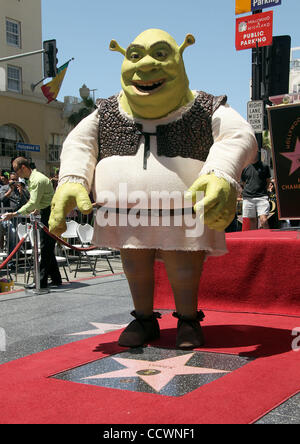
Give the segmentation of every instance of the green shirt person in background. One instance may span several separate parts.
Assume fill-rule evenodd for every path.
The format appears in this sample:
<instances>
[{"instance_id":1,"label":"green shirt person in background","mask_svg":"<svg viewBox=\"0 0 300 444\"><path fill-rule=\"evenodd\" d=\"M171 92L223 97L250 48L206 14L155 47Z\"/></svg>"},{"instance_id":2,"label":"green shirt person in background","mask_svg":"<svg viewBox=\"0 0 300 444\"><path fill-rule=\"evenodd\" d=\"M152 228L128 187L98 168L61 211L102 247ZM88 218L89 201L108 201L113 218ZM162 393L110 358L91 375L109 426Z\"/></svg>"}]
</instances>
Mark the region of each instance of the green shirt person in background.
<instances>
[{"instance_id":1,"label":"green shirt person in background","mask_svg":"<svg viewBox=\"0 0 300 444\"><path fill-rule=\"evenodd\" d=\"M20 178L28 179L28 189L30 193L30 200L17 211L12 213L7 213L1 217L4 220L9 220L18 215L25 215L32 213L36 215L40 213L41 217L41 221L47 228L51 209L51 202L53 197L54 191L52 184L49 178L35 169L32 169L29 161L23 157L17 157L12 164L14 170ZM55 241L41 229L40 238L41 259L40 266L40 288L47 288L48 284L48 276L51 277L53 285L58 286L62 283L60 274L54 251L55 245ZM35 288L35 284L31 284L28 288Z\"/></svg>"},{"instance_id":2,"label":"green shirt person in background","mask_svg":"<svg viewBox=\"0 0 300 444\"><path fill-rule=\"evenodd\" d=\"M29 177L28 184L28 190L30 193L30 198L28 202L18 210L18 214L28 214L35 210L40 210L48 207L51 203L54 193L53 186L49 178L48 178L43 174L39 172L35 169L33 169Z\"/></svg>"}]
</instances>

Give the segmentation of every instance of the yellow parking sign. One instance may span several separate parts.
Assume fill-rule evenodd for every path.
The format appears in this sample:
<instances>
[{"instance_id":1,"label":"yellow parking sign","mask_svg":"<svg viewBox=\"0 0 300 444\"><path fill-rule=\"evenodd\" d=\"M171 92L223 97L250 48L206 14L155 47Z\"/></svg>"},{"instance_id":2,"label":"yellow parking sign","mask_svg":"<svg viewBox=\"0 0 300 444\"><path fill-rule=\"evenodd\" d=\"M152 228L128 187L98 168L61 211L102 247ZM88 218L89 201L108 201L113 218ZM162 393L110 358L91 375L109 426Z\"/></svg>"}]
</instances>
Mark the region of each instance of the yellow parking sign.
<instances>
[{"instance_id":1,"label":"yellow parking sign","mask_svg":"<svg viewBox=\"0 0 300 444\"><path fill-rule=\"evenodd\" d=\"M251 0L236 0L236 4L235 13L236 15L241 14L248 12L251 12L252 8L252 5Z\"/></svg>"}]
</instances>

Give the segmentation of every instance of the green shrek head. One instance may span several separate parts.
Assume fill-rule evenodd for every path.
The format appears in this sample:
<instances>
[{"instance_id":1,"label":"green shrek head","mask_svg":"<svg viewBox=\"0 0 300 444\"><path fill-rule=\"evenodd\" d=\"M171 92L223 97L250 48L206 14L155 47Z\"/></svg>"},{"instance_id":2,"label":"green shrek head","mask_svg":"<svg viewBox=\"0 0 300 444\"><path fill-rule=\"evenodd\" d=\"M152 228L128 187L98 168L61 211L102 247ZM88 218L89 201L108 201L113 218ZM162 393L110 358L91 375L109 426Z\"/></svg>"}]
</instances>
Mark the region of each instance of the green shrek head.
<instances>
[{"instance_id":1,"label":"green shrek head","mask_svg":"<svg viewBox=\"0 0 300 444\"><path fill-rule=\"evenodd\" d=\"M189 88L189 83L185 69L182 55L185 48L195 42L194 37L190 34L186 36L184 43L179 47L176 42L167 32L157 29L149 29L140 34L129 46L126 50L120 47L116 41L112 40L110 43L110 50L122 53L125 57L122 65L121 74L121 81L123 92L120 99L122 108L129 114L135 117L139 117L149 119L159 118L164 116L193 100L193 95Z\"/></svg>"}]
</instances>

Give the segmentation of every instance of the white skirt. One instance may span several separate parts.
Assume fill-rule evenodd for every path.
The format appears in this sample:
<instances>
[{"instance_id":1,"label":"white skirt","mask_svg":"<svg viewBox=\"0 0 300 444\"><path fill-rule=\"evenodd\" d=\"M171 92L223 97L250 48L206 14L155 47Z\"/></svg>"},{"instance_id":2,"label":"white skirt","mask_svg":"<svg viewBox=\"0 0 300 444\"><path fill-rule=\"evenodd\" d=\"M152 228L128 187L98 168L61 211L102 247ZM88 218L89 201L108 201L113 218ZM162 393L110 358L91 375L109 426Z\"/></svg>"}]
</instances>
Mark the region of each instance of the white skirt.
<instances>
[{"instance_id":1,"label":"white skirt","mask_svg":"<svg viewBox=\"0 0 300 444\"><path fill-rule=\"evenodd\" d=\"M154 213L138 215L131 211L127 212L127 210L118 215L115 211L105 211L98 209L94 223L94 233L93 244L100 247L107 247L115 249L146 249L169 250L197 251L202 250L206 251L207 255L220 256L227 252L225 237L225 233L212 230L200 222L198 215L188 213L171 215L170 214L158 215Z\"/></svg>"}]
</instances>

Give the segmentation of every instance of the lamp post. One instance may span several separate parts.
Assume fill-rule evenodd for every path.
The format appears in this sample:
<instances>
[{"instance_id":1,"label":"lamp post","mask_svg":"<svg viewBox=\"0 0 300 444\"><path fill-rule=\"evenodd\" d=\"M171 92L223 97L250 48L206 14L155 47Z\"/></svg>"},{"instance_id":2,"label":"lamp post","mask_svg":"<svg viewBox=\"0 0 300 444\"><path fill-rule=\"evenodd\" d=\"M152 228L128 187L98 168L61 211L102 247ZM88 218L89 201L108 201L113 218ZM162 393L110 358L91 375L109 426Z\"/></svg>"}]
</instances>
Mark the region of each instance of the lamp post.
<instances>
[{"instance_id":1,"label":"lamp post","mask_svg":"<svg viewBox=\"0 0 300 444\"><path fill-rule=\"evenodd\" d=\"M259 48L257 43L255 48L252 49L252 89L251 100L255 101L257 100L261 100L262 90L262 69L263 65L262 54L262 48ZM256 137L258 146L258 152L259 160L261 159L262 137L262 133L256 133ZM262 13L262 10L257 10L252 13L252 15Z\"/></svg>"},{"instance_id":2,"label":"lamp post","mask_svg":"<svg viewBox=\"0 0 300 444\"><path fill-rule=\"evenodd\" d=\"M93 102L95 102L95 91L97 91L97 89L89 89L84 83L81 88L79 90L80 96L83 100L88 98L89 97L91 92L93 93Z\"/></svg>"},{"instance_id":3,"label":"lamp post","mask_svg":"<svg viewBox=\"0 0 300 444\"><path fill-rule=\"evenodd\" d=\"M85 99L89 97L90 93L90 90L84 83L80 89L79 88L80 97L83 99Z\"/></svg>"}]
</instances>

